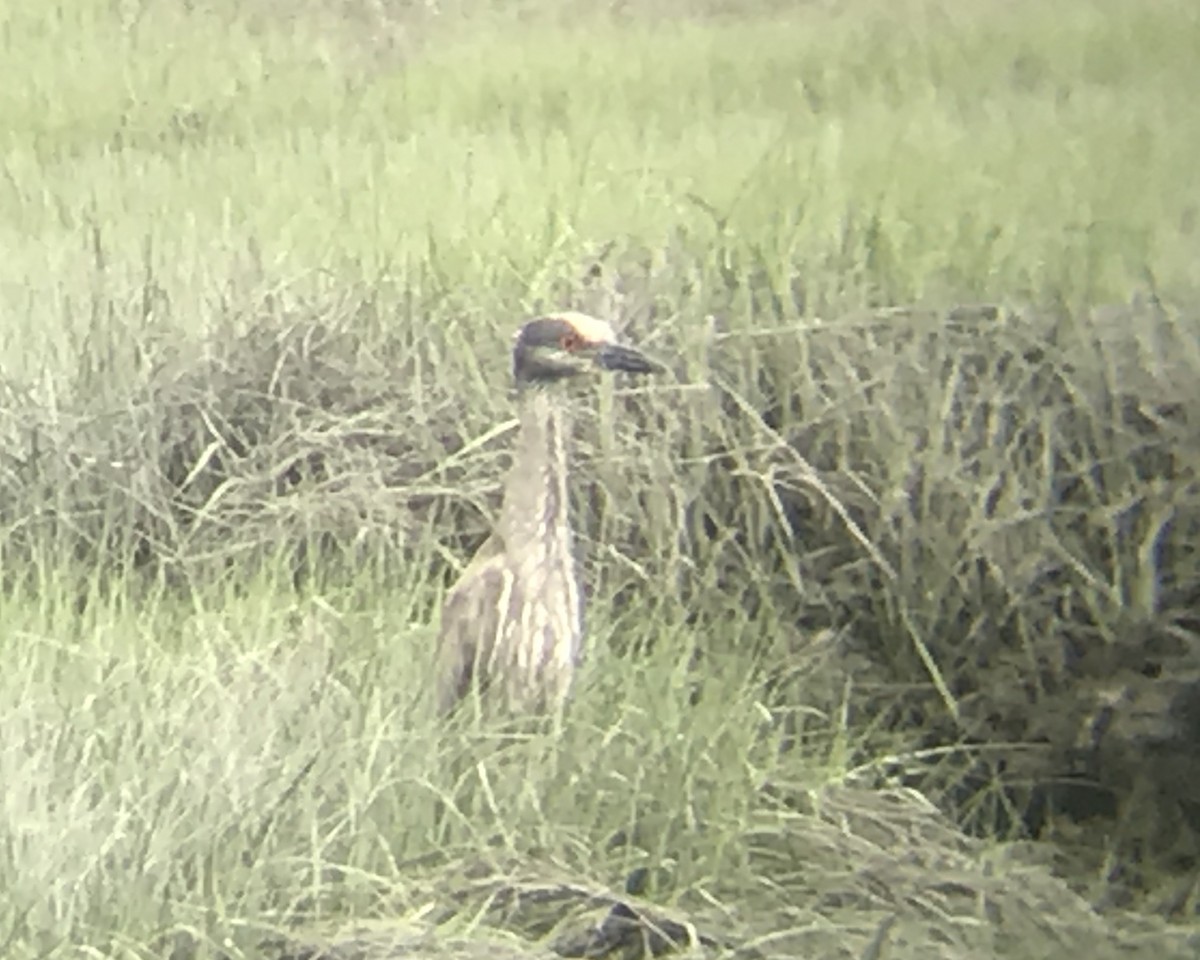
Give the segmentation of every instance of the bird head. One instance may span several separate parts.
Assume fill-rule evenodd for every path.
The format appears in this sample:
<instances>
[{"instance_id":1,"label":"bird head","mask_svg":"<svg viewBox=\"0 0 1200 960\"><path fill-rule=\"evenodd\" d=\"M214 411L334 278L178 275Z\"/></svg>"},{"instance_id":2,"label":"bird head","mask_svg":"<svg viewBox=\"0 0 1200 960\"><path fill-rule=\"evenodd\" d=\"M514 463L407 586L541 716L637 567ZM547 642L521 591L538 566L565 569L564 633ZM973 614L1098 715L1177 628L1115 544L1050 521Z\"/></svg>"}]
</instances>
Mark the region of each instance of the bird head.
<instances>
[{"instance_id":1,"label":"bird head","mask_svg":"<svg viewBox=\"0 0 1200 960\"><path fill-rule=\"evenodd\" d=\"M618 343L614 330L607 322L579 312L564 312L539 317L524 324L516 334L513 352L513 372L518 385L549 383L591 372L623 372L642 375L662 371L663 367L632 347Z\"/></svg>"}]
</instances>

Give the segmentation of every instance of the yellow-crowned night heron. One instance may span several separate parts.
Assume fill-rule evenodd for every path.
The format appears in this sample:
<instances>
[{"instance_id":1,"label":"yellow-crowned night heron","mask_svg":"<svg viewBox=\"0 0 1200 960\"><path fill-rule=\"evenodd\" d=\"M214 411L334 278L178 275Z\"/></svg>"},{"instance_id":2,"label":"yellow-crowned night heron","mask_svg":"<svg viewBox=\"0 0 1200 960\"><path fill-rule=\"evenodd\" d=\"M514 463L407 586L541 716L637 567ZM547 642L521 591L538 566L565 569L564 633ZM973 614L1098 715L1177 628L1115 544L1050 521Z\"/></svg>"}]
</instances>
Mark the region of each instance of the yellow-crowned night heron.
<instances>
[{"instance_id":1,"label":"yellow-crowned night heron","mask_svg":"<svg viewBox=\"0 0 1200 960\"><path fill-rule=\"evenodd\" d=\"M513 369L520 400L520 428L498 525L445 598L439 640L439 703L443 712L452 708L475 684L490 697L498 693L509 707L535 710L559 705L566 699L581 655L583 601L575 561L569 516L567 395L560 385L590 371L648 374L662 369L633 348L618 344L610 324L582 313L566 312L533 319L520 328L514 342Z\"/></svg>"}]
</instances>

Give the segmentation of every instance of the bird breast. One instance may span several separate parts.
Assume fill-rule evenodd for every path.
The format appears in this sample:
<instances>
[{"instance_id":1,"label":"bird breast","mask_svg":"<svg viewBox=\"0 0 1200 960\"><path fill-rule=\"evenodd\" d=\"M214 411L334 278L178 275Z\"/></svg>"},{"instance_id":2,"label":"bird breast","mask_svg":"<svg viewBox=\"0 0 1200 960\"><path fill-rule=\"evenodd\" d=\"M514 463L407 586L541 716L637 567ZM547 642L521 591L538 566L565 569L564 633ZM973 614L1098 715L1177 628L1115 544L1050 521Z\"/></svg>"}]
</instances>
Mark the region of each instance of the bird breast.
<instances>
[{"instance_id":1,"label":"bird breast","mask_svg":"<svg viewBox=\"0 0 1200 960\"><path fill-rule=\"evenodd\" d=\"M547 668L564 670L572 668L579 661L582 630L582 607L573 557L554 549L542 557L526 559L518 569L514 589L522 595L513 598L514 624L522 640L517 645L519 666L523 672L536 673Z\"/></svg>"}]
</instances>

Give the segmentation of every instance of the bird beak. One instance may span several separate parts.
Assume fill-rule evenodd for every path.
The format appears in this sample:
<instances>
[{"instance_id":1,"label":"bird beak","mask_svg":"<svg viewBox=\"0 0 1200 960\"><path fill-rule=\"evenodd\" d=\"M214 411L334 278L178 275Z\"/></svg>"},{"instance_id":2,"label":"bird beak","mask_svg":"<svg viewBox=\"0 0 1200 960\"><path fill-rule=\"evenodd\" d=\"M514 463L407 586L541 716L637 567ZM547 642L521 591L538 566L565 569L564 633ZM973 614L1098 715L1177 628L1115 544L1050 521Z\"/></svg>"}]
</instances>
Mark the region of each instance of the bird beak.
<instances>
[{"instance_id":1,"label":"bird beak","mask_svg":"<svg viewBox=\"0 0 1200 960\"><path fill-rule=\"evenodd\" d=\"M596 352L595 363L602 369L608 371L646 374L662 372L665 368L633 348L615 344L605 344Z\"/></svg>"}]
</instances>

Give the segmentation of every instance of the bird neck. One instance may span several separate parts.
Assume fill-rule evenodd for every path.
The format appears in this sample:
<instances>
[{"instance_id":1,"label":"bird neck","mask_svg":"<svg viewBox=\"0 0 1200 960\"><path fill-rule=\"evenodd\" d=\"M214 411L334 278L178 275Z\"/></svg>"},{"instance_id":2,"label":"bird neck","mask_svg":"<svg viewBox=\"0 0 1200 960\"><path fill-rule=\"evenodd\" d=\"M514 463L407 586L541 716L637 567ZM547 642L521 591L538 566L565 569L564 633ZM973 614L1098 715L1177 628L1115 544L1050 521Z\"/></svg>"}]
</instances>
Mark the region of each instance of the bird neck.
<instances>
[{"instance_id":1,"label":"bird neck","mask_svg":"<svg viewBox=\"0 0 1200 960\"><path fill-rule=\"evenodd\" d=\"M544 388L525 389L521 399L519 435L514 452L514 459L502 510L502 528L508 544L555 543L570 549L570 529L568 521L568 432L570 428L565 399Z\"/></svg>"}]
</instances>

